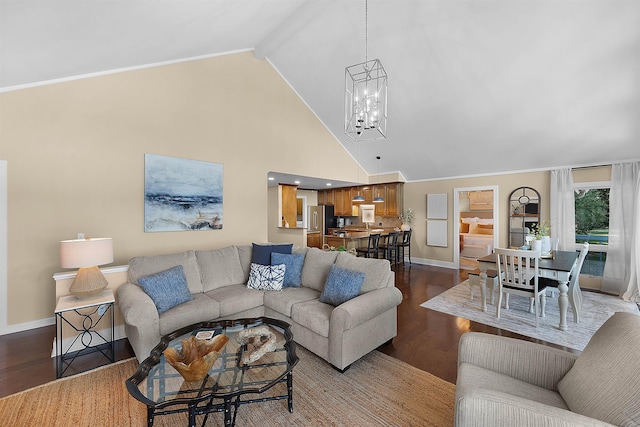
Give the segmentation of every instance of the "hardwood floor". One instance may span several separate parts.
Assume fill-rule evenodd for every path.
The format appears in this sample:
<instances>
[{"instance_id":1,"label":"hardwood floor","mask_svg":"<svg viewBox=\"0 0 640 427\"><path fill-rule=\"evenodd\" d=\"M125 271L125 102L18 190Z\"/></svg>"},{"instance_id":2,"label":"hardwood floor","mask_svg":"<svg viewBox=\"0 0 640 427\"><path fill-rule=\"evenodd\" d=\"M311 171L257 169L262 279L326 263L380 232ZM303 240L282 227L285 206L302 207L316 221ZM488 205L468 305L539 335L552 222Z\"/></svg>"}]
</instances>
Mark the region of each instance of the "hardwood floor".
<instances>
[{"instance_id":1,"label":"hardwood floor","mask_svg":"<svg viewBox=\"0 0 640 427\"><path fill-rule=\"evenodd\" d=\"M390 343L378 349L384 353L404 361L418 368L431 373L450 382L455 383L459 336L468 331L477 331L535 341L523 336L420 307L421 303L445 291L466 279L468 275L467 271L416 265L412 266L400 267L396 268L396 286L403 292L403 301L398 308L398 336ZM55 359L51 358L51 353L55 331L54 325L28 331L0 336L0 398L50 381L55 380ZM68 373L77 372L95 367L97 363L106 363L106 359L97 354L90 354L76 360L69 369ZM116 341L116 360L122 360L134 356L127 339Z\"/></svg>"}]
</instances>

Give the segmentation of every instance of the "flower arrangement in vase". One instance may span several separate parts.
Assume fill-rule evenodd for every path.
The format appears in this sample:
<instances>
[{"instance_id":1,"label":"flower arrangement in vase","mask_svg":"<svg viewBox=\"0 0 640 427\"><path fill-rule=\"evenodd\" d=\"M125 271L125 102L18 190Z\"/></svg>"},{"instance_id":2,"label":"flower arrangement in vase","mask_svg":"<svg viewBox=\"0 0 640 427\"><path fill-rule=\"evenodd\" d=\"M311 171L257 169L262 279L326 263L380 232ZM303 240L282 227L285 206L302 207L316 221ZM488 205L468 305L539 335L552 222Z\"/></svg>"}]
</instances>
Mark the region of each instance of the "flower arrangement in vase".
<instances>
[{"instance_id":1,"label":"flower arrangement in vase","mask_svg":"<svg viewBox=\"0 0 640 427\"><path fill-rule=\"evenodd\" d=\"M530 235L534 236L533 237L532 244L532 250L536 250L542 252L550 252L551 248L550 237L549 235L550 231L550 225L549 221L542 221L541 223L535 224L531 227Z\"/></svg>"},{"instance_id":2,"label":"flower arrangement in vase","mask_svg":"<svg viewBox=\"0 0 640 427\"><path fill-rule=\"evenodd\" d=\"M405 211L401 212L399 219L400 219L402 224L401 227L402 230L410 230L414 220L414 213L411 208L409 208Z\"/></svg>"}]
</instances>

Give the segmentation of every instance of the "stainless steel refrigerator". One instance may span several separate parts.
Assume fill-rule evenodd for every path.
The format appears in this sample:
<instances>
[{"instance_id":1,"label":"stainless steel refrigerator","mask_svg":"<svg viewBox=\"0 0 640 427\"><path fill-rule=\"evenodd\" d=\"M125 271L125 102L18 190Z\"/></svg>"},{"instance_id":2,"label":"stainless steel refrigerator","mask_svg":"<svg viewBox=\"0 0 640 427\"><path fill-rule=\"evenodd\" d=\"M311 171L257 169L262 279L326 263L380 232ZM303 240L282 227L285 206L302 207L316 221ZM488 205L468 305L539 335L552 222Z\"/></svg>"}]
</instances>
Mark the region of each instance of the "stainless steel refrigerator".
<instances>
[{"instance_id":1,"label":"stainless steel refrigerator","mask_svg":"<svg viewBox=\"0 0 640 427\"><path fill-rule=\"evenodd\" d=\"M309 206L309 231L319 231L326 235L329 228L336 228L336 219L334 215L334 207L330 205L325 206L319 205L321 206Z\"/></svg>"}]
</instances>

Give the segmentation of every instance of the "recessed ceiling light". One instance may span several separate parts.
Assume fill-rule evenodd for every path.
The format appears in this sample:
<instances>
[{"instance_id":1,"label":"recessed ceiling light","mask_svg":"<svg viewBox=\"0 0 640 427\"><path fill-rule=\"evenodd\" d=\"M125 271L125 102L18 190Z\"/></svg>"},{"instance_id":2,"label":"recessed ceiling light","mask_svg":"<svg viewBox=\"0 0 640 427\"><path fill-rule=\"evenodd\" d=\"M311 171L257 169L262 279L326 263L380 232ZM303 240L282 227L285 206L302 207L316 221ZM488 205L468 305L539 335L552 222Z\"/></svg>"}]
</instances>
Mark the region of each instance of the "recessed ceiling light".
<instances>
[{"instance_id":1,"label":"recessed ceiling light","mask_svg":"<svg viewBox=\"0 0 640 427\"><path fill-rule=\"evenodd\" d=\"M268 180L271 181L275 180L275 178L270 176L269 178L268 176Z\"/></svg>"},{"instance_id":2,"label":"recessed ceiling light","mask_svg":"<svg viewBox=\"0 0 640 427\"><path fill-rule=\"evenodd\" d=\"M328 182L327 184L326 182L326 186L332 186L332 183Z\"/></svg>"},{"instance_id":3,"label":"recessed ceiling light","mask_svg":"<svg viewBox=\"0 0 640 427\"><path fill-rule=\"evenodd\" d=\"M296 184L300 184L300 182L301 181L297 180L293 182Z\"/></svg>"}]
</instances>

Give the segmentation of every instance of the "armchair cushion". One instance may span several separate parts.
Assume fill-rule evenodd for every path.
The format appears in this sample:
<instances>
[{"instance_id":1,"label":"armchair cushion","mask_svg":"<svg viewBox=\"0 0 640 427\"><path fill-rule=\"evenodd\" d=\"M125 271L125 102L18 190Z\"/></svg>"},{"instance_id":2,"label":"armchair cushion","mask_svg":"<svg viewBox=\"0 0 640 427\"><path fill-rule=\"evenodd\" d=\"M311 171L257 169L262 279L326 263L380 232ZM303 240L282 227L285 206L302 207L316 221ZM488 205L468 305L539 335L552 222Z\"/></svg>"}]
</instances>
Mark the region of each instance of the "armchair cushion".
<instances>
[{"instance_id":1,"label":"armchair cushion","mask_svg":"<svg viewBox=\"0 0 640 427\"><path fill-rule=\"evenodd\" d=\"M622 426L640 425L640 365L639 361L640 349L640 316L630 313L620 313L615 314L596 332L571 369L558 384L558 389L571 411L614 424Z\"/></svg>"}]
</instances>

